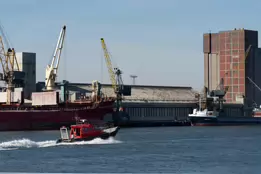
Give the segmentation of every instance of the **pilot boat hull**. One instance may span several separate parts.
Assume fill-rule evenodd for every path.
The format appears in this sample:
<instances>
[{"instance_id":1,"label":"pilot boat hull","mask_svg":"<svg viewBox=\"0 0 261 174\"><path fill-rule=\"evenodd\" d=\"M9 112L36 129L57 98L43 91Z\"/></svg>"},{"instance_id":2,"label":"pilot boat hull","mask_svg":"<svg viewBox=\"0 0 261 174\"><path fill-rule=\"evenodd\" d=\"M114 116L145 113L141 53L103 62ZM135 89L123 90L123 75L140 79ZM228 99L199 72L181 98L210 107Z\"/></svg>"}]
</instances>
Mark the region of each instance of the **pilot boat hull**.
<instances>
[{"instance_id":1,"label":"pilot boat hull","mask_svg":"<svg viewBox=\"0 0 261 174\"><path fill-rule=\"evenodd\" d=\"M109 128L102 130L100 134L92 135L90 135L86 137L82 138L73 138L68 140L62 139L58 139L56 143L60 143L64 142L68 143L68 142L70 143L82 141L89 141L93 140L97 138L100 138L105 140L110 138L111 137L115 137L118 132L120 128L118 127L113 127Z\"/></svg>"}]
</instances>

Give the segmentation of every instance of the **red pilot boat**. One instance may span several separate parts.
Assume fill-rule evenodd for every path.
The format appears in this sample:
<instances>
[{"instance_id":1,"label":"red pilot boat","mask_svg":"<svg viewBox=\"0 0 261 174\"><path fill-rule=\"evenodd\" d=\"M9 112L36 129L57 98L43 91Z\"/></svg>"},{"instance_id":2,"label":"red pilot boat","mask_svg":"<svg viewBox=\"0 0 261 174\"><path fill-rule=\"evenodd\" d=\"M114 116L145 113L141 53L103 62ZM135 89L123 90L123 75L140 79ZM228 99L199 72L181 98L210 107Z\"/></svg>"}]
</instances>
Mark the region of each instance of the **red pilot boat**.
<instances>
[{"instance_id":1,"label":"red pilot boat","mask_svg":"<svg viewBox=\"0 0 261 174\"><path fill-rule=\"evenodd\" d=\"M70 130L66 127L64 126L60 128L61 138L57 140L56 144L57 143L68 142L85 141L89 141L92 140L96 138L107 139L111 137L115 137L119 130L119 126L101 125L97 124L93 124L89 122L85 119L81 119L79 122L74 125L72 125L70 126Z\"/></svg>"}]
</instances>

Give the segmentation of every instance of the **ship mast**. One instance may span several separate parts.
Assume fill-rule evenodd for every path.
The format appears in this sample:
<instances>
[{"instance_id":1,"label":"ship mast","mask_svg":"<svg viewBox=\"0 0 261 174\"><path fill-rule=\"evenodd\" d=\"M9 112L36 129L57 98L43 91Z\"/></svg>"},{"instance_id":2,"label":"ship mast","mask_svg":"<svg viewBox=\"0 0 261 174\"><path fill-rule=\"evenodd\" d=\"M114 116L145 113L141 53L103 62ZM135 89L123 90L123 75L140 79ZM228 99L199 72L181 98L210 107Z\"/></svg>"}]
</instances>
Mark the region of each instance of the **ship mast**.
<instances>
[{"instance_id":1,"label":"ship mast","mask_svg":"<svg viewBox=\"0 0 261 174\"><path fill-rule=\"evenodd\" d=\"M199 95L199 108L200 112L202 108L202 104L201 101L202 103L201 96L201 95Z\"/></svg>"}]
</instances>

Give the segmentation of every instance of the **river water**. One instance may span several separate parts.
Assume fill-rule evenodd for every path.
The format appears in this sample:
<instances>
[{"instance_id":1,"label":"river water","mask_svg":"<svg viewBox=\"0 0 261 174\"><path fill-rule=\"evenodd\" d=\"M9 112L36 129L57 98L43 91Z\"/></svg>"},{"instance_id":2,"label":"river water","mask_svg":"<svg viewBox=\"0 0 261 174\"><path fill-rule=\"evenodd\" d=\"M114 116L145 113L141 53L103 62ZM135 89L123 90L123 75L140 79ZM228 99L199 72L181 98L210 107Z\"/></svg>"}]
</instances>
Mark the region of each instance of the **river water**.
<instances>
[{"instance_id":1,"label":"river water","mask_svg":"<svg viewBox=\"0 0 261 174\"><path fill-rule=\"evenodd\" d=\"M234 127L169 127L121 129L115 139L103 140L98 139L88 142L80 142L72 144L66 144L56 145L55 142L59 136L59 131L23 132L0 132L0 172L58 172L89 173L93 172L112 173L118 172L123 173L145 173L164 173L205 174L231 174L260 173L261 169L261 126L236 126Z\"/></svg>"}]
</instances>

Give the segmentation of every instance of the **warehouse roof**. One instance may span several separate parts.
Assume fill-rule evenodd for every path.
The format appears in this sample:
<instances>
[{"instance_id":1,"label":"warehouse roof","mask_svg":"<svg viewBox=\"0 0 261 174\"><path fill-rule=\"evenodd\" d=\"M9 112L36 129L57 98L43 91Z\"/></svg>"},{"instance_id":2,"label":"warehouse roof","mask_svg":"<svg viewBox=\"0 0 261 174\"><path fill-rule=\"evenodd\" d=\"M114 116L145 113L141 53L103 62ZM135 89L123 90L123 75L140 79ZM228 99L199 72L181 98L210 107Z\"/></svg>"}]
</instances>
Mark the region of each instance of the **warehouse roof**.
<instances>
[{"instance_id":1,"label":"warehouse roof","mask_svg":"<svg viewBox=\"0 0 261 174\"><path fill-rule=\"evenodd\" d=\"M147 101L160 101L179 102L195 102L195 92L191 89L193 88L170 88L152 87L154 88L146 87L138 87L134 86L133 88L132 86L132 95L130 96L125 96L124 99L130 101L140 101L138 100ZM102 90L105 94L109 94L109 96L113 96L113 90L110 88L103 88Z\"/></svg>"},{"instance_id":2,"label":"warehouse roof","mask_svg":"<svg viewBox=\"0 0 261 174\"><path fill-rule=\"evenodd\" d=\"M178 102L183 102L181 103L190 102L196 102L195 98L195 94L196 92L191 88L193 87L172 86L159 86L139 85L129 85L132 86L132 95L130 96L124 96L125 101L157 101ZM70 83L69 86L69 90L74 91L78 91L88 93L92 92L91 91L91 83ZM102 84L102 92L107 96L115 96L115 95L111 86L111 84ZM44 85L44 82L40 82L40 83Z\"/></svg>"},{"instance_id":3,"label":"warehouse roof","mask_svg":"<svg viewBox=\"0 0 261 174\"><path fill-rule=\"evenodd\" d=\"M168 88L183 89L192 89L192 87L182 86L164 86L148 85L130 85L128 86L132 86L136 88L142 87L145 88ZM88 86L93 84L90 83L70 83L70 85L75 86ZM113 86L110 84L102 84L102 86L109 87Z\"/></svg>"}]
</instances>

